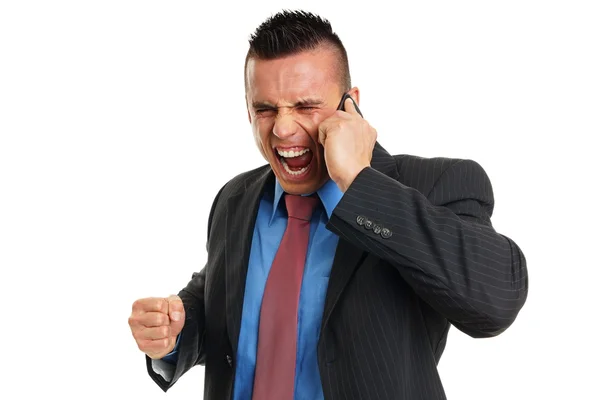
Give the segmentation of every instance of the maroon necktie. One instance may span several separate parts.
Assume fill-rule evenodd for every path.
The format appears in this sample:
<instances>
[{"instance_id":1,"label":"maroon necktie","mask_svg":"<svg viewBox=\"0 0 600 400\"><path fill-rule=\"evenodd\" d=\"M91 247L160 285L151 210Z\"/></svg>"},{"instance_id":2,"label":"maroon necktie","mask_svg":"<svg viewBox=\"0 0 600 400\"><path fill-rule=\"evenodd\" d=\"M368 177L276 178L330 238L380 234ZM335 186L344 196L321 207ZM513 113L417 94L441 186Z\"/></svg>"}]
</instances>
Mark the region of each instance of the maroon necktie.
<instances>
[{"instance_id":1,"label":"maroon necktie","mask_svg":"<svg viewBox=\"0 0 600 400\"><path fill-rule=\"evenodd\" d=\"M293 400L296 362L298 305L310 230L310 219L319 198L285 194L285 199L288 215L288 220L286 229L270 270L263 297L260 315L257 356L253 394L252 400Z\"/></svg>"}]
</instances>

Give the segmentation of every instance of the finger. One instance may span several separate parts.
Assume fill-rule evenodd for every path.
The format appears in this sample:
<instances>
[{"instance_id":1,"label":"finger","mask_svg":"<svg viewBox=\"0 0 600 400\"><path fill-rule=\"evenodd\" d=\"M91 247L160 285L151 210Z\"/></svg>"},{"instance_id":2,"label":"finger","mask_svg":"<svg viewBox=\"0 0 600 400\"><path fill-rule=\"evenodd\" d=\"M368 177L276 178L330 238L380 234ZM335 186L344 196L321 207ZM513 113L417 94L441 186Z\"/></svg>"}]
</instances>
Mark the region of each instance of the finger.
<instances>
[{"instance_id":1,"label":"finger","mask_svg":"<svg viewBox=\"0 0 600 400\"><path fill-rule=\"evenodd\" d=\"M325 142L327 137L327 132L328 128L327 124L323 123L322 122L319 126L318 133L318 141L321 145L325 146Z\"/></svg>"},{"instance_id":2,"label":"finger","mask_svg":"<svg viewBox=\"0 0 600 400\"><path fill-rule=\"evenodd\" d=\"M158 339L154 340L150 339L141 339L137 341L138 346L140 350L146 353L152 353L159 354L165 352L169 347L170 343L170 339L166 338L161 338L163 339Z\"/></svg>"},{"instance_id":3,"label":"finger","mask_svg":"<svg viewBox=\"0 0 600 400\"><path fill-rule=\"evenodd\" d=\"M169 318L173 321L178 322L176 321L181 321L184 312L183 307L183 303L179 297L180 296L171 295L167 300L169 304Z\"/></svg>"},{"instance_id":4,"label":"finger","mask_svg":"<svg viewBox=\"0 0 600 400\"><path fill-rule=\"evenodd\" d=\"M140 314L148 312L161 312L167 314L168 312L168 303L166 299L162 298L146 298L142 299L139 299L134 302L132 308L132 312L135 314Z\"/></svg>"},{"instance_id":5,"label":"finger","mask_svg":"<svg viewBox=\"0 0 600 400\"><path fill-rule=\"evenodd\" d=\"M177 296L169 296L169 312L171 331L171 335L174 336L179 334L183 328L185 321L185 311L183 303L181 299Z\"/></svg>"},{"instance_id":6,"label":"finger","mask_svg":"<svg viewBox=\"0 0 600 400\"><path fill-rule=\"evenodd\" d=\"M179 296L172 295L167 299L168 303L168 313L171 320L176 322L181 321L183 317L184 309L183 303Z\"/></svg>"},{"instance_id":7,"label":"finger","mask_svg":"<svg viewBox=\"0 0 600 400\"><path fill-rule=\"evenodd\" d=\"M143 329L138 333L138 339L151 340L165 339L171 337L171 331L170 326L160 326L158 327L151 327Z\"/></svg>"},{"instance_id":8,"label":"finger","mask_svg":"<svg viewBox=\"0 0 600 400\"><path fill-rule=\"evenodd\" d=\"M170 325L170 322L168 314L161 313L157 312L149 312L139 315L135 315L131 317L132 323L136 324L143 327L151 327L166 326Z\"/></svg>"}]
</instances>

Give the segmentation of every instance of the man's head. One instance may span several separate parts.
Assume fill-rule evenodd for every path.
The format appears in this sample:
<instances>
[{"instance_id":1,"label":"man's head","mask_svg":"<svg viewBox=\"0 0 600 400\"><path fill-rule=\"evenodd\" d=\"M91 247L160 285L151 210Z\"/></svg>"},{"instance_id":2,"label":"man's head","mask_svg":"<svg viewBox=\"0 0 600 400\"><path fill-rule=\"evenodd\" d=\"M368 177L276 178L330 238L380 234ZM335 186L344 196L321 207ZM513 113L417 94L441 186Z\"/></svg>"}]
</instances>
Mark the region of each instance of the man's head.
<instances>
[{"instance_id":1,"label":"man's head","mask_svg":"<svg viewBox=\"0 0 600 400\"><path fill-rule=\"evenodd\" d=\"M269 163L285 191L294 194L307 194L317 190L329 179L324 159L323 147L318 143L318 127L321 122L333 114L344 92L348 92L358 104L358 89L351 86L347 56L344 46L327 21L310 13L285 11L275 15L262 23L251 37L245 65L245 80L248 115L258 148Z\"/></svg>"}]
</instances>

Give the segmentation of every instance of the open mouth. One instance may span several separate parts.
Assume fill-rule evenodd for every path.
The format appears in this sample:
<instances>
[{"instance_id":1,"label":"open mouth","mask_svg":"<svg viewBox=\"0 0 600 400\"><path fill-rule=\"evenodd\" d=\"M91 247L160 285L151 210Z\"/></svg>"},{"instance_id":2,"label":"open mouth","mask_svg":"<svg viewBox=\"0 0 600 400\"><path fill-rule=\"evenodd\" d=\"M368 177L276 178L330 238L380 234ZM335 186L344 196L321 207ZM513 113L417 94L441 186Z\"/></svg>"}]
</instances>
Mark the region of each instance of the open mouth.
<instances>
[{"instance_id":1,"label":"open mouth","mask_svg":"<svg viewBox=\"0 0 600 400\"><path fill-rule=\"evenodd\" d=\"M307 174L310 168L313 157L313 153L310 149L297 147L299 148L287 149L275 149L275 153L279 160L281 165L287 176L293 179L297 179L302 177Z\"/></svg>"}]
</instances>

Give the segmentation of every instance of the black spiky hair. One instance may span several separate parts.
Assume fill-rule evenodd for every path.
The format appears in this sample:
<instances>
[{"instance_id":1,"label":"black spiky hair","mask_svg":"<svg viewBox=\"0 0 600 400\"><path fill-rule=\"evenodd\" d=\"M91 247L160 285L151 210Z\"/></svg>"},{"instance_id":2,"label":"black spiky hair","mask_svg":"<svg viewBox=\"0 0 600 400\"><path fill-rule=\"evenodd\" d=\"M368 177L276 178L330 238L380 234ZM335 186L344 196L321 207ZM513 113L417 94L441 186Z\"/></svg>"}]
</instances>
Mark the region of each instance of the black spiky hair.
<instances>
[{"instance_id":1,"label":"black spiky hair","mask_svg":"<svg viewBox=\"0 0 600 400\"><path fill-rule=\"evenodd\" d=\"M321 46L330 46L337 52L342 90L350 90L351 84L347 53L339 37L333 30L329 21L313 13L300 10L293 11L284 10L267 19L257 27L254 33L250 35L249 42L250 46L246 58L244 72L246 85L246 70L249 59L254 58L266 60L274 59L315 49Z\"/></svg>"}]
</instances>

